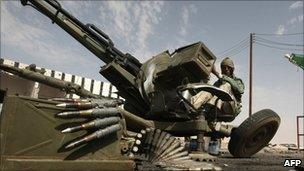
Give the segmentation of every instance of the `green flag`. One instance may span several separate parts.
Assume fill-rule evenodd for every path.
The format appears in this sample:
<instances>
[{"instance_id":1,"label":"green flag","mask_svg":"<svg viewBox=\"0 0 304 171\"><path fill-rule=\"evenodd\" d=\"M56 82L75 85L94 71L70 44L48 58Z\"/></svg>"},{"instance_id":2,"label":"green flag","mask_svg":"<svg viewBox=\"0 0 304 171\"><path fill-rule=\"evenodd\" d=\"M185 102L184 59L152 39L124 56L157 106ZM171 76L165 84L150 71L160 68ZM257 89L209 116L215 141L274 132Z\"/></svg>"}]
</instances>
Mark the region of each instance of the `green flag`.
<instances>
[{"instance_id":1,"label":"green flag","mask_svg":"<svg viewBox=\"0 0 304 171\"><path fill-rule=\"evenodd\" d=\"M289 59L288 60L298 66L304 70L304 55L302 54L295 54L291 53L293 54L286 54L285 57Z\"/></svg>"}]
</instances>

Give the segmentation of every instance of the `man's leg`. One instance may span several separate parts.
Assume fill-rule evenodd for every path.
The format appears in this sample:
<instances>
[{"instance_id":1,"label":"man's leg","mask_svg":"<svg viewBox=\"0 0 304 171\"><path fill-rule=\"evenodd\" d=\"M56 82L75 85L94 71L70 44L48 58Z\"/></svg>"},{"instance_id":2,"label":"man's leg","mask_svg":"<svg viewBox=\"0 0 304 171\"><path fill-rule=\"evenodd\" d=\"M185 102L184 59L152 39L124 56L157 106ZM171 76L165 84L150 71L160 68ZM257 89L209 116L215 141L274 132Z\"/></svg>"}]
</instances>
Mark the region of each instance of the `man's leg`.
<instances>
[{"instance_id":1,"label":"man's leg","mask_svg":"<svg viewBox=\"0 0 304 171\"><path fill-rule=\"evenodd\" d=\"M217 97L218 96L213 96L210 100L209 102L208 100L208 104L215 105L216 105L217 108L222 110L225 114L233 114L234 108L234 102L230 103L231 102L224 102ZM219 88L227 92L234 97L232 91L231 85L229 83L226 83L222 84Z\"/></svg>"},{"instance_id":2,"label":"man's leg","mask_svg":"<svg viewBox=\"0 0 304 171\"><path fill-rule=\"evenodd\" d=\"M192 97L191 98L191 103L194 107L196 109L200 108L202 105L209 101L212 97L211 93L204 91L202 91L200 92L194 96Z\"/></svg>"}]
</instances>

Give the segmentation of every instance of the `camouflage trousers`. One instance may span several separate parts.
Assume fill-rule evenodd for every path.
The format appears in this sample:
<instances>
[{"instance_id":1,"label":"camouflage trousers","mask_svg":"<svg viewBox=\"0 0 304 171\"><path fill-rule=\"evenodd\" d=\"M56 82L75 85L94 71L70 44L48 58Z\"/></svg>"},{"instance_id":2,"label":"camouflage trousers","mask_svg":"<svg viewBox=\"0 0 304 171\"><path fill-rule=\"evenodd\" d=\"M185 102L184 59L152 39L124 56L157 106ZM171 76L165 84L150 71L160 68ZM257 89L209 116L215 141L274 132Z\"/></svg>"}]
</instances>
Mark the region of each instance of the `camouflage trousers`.
<instances>
[{"instance_id":1,"label":"camouflage trousers","mask_svg":"<svg viewBox=\"0 0 304 171\"><path fill-rule=\"evenodd\" d=\"M233 94L231 86L229 83L223 83L219 88L227 92L233 97L233 101L227 102L220 100L217 96L213 96L211 93L204 91L202 91L193 96L190 101L193 106L197 109L201 107L203 107L203 105L207 103L211 105L214 105L224 113L222 114L232 115L236 115L241 112L240 111L241 106L240 103L237 102Z\"/></svg>"}]
</instances>

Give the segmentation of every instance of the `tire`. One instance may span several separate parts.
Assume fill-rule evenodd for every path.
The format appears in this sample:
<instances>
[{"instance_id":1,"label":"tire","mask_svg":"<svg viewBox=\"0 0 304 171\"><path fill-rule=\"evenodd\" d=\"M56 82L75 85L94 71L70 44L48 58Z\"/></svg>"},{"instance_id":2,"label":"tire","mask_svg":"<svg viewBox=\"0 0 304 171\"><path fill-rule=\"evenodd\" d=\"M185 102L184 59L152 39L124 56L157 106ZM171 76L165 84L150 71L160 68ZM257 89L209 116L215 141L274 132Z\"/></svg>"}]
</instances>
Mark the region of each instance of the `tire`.
<instances>
[{"instance_id":1,"label":"tire","mask_svg":"<svg viewBox=\"0 0 304 171\"><path fill-rule=\"evenodd\" d=\"M253 155L259 151L269 143L274 136L277 131L280 124L280 117L273 111L269 109L265 109L260 111L259 111L254 114L248 118L237 128L232 132L228 147L229 152L235 157L249 157Z\"/></svg>"}]
</instances>

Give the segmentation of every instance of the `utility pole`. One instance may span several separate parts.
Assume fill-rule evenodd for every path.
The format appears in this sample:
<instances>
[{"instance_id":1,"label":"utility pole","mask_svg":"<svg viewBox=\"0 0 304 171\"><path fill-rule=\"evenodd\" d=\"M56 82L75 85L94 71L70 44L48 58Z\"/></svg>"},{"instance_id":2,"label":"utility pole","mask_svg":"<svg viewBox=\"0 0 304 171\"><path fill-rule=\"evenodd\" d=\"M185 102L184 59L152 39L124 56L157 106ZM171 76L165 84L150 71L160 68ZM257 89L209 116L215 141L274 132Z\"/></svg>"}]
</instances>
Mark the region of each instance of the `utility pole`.
<instances>
[{"instance_id":1,"label":"utility pole","mask_svg":"<svg viewBox=\"0 0 304 171\"><path fill-rule=\"evenodd\" d=\"M253 39L254 33L250 33L250 45L249 60L249 116L253 115L252 114L252 53Z\"/></svg>"}]
</instances>

